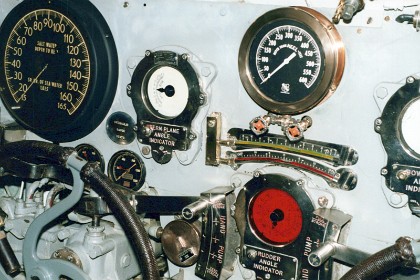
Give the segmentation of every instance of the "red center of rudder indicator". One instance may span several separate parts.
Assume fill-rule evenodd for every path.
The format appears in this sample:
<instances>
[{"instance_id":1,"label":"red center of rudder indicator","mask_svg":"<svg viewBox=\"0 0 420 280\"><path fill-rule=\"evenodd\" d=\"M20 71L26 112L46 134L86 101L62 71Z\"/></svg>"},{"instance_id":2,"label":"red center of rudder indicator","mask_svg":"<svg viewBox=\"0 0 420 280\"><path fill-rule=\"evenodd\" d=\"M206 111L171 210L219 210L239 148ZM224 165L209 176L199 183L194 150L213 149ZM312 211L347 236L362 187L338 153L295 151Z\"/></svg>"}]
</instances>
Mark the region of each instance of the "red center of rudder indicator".
<instances>
[{"instance_id":1,"label":"red center of rudder indicator","mask_svg":"<svg viewBox=\"0 0 420 280\"><path fill-rule=\"evenodd\" d=\"M261 240L271 245L277 246L286 245L294 241L299 235L301 231L303 222L302 217L302 212L299 205L292 195L282 190L273 188L269 188L261 191L252 198L249 207L249 219L252 230Z\"/></svg>"}]
</instances>

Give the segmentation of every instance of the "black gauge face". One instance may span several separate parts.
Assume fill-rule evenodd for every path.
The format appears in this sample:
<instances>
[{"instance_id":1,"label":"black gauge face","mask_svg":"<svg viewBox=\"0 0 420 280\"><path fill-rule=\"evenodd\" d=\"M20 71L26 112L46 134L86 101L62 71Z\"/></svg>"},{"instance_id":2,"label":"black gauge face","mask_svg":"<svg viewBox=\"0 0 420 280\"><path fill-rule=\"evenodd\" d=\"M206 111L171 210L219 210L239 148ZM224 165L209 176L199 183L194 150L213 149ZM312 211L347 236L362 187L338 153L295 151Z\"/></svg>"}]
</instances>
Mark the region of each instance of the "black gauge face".
<instances>
[{"instance_id":1,"label":"black gauge face","mask_svg":"<svg viewBox=\"0 0 420 280\"><path fill-rule=\"evenodd\" d=\"M271 23L259 31L252 44L249 53L249 61L252 78L254 82L265 95L275 101L279 102L290 103L299 101L310 95L314 88L318 86L324 71L324 54L316 36L307 31L309 29L296 21L284 20Z\"/></svg>"},{"instance_id":2,"label":"black gauge face","mask_svg":"<svg viewBox=\"0 0 420 280\"><path fill-rule=\"evenodd\" d=\"M344 68L345 53L340 36L334 26L326 17L311 9L300 7L275 9L263 15L252 24L244 35L240 48L238 61L241 80L244 87L252 99L259 105L268 111L280 114L298 114L309 110L331 95L336 89L341 79Z\"/></svg>"},{"instance_id":3,"label":"black gauge face","mask_svg":"<svg viewBox=\"0 0 420 280\"><path fill-rule=\"evenodd\" d=\"M108 137L114 142L118 144L123 145L129 144L134 141L136 137L135 126L135 121L131 117L131 116L124 112L114 112L108 119L106 129Z\"/></svg>"},{"instance_id":4,"label":"black gauge face","mask_svg":"<svg viewBox=\"0 0 420 280\"><path fill-rule=\"evenodd\" d=\"M116 183L124 187L135 191L141 188L145 180L146 172L145 168L144 163L139 156L132 152L127 150L123 150L116 153L112 156L109 162L108 169L108 175L111 180Z\"/></svg>"},{"instance_id":5,"label":"black gauge face","mask_svg":"<svg viewBox=\"0 0 420 280\"><path fill-rule=\"evenodd\" d=\"M10 13L1 26L0 39L4 44L0 49L2 57L1 62L0 91L3 102L13 117L24 127L49 140L57 142L66 142L75 140L84 136L96 128L105 116L112 102L115 92L118 69L115 45L109 28L98 10L88 1L71 1L67 0L49 1L38 1L28 0L19 5Z\"/></svg>"},{"instance_id":6,"label":"black gauge face","mask_svg":"<svg viewBox=\"0 0 420 280\"><path fill-rule=\"evenodd\" d=\"M102 171L104 171L105 167L103 156L101 154L96 148L89 144L81 144L75 147L75 148L79 156L89 162L97 162L99 165Z\"/></svg>"}]
</instances>

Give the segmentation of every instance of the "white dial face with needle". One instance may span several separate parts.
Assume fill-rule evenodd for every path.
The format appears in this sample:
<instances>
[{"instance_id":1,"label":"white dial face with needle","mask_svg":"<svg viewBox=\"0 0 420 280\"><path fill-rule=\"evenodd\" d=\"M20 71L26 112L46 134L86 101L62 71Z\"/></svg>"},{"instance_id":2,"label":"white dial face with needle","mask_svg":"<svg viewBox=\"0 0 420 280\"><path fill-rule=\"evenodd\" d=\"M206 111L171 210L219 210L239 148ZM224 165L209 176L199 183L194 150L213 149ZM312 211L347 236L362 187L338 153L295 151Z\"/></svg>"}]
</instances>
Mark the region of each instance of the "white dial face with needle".
<instances>
[{"instance_id":1,"label":"white dial face with needle","mask_svg":"<svg viewBox=\"0 0 420 280\"><path fill-rule=\"evenodd\" d=\"M183 112L188 102L189 95L189 91L187 82L183 75L176 69L168 66L164 66L155 70L150 76L147 87L147 96L151 105L158 115L167 118L175 118Z\"/></svg>"}]
</instances>

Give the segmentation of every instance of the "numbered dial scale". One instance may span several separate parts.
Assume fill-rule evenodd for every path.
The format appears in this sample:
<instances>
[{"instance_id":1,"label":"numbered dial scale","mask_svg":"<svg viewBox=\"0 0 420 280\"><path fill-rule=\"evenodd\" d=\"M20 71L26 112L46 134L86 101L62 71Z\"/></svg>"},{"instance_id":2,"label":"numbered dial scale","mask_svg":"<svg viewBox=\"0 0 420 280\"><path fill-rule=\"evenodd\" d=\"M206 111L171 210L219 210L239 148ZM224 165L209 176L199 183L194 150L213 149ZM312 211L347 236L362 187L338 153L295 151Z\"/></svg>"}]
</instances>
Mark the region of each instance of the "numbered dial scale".
<instances>
[{"instance_id":1,"label":"numbered dial scale","mask_svg":"<svg viewBox=\"0 0 420 280\"><path fill-rule=\"evenodd\" d=\"M105 168L105 163L102 154L93 146L89 144L81 144L75 147L76 152L77 150L78 155L84 159L89 162L93 162L98 163L99 167L103 172Z\"/></svg>"},{"instance_id":2,"label":"numbered dial scale","mask_svg":"<svg viewBox=\"0 0 420 280\"><path fill-rule=\"evenodd\" d=\"M340 81L344 68L345 52L340 36L334 26L327 18L315 11L308 8L298 7L291 8L281 8L266 13L256 20L249 28L243 38L240 48L238 61L241 80L247 92L258 105L271 112L283 114L298 114L311 109L334 92Z\"/></svg>"},{"instance_id":3,"label":"numbered dial scale","mask_svg":"<svg viewBox=\"0 0 420 280\"><path fill-rule=\"evenodd\" d=\"M3 103L13 117L25 128L48 140L56 142L69 142L85 136L98 126L108 112L114 98L118 74L118 62L116 48L110 29L101 14L91 2L80 0L58 0L52 1L36 0L26 0L14 8L5 19L0 30L0 52L0 92Z\"/></svg>"},{"instance_id":4,"label":"numbered dial scale","mask_svg":"<svg viewBox=\"0 0 420 280\"><path fill-rule=\"evenodd\" d=\"M114 154L109 161L108 170L108 175L111 180L116 183L124 187L135 191L141 188L145 181L146 171L144 163L140 157L136 154L128 150L123 150Z\"/></svg>"}]
</instances>

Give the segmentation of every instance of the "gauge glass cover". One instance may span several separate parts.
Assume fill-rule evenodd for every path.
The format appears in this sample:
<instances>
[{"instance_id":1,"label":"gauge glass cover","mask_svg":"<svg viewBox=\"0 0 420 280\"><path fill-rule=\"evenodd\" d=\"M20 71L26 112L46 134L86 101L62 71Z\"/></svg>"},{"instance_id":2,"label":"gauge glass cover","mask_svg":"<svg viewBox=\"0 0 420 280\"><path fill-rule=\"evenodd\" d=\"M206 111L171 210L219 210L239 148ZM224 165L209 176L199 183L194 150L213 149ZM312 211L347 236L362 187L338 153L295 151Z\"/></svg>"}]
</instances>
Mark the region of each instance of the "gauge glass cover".
<instances>
[{"instance_id":1,"label":"gauge glass cover","mask_svg":"<svg viewBox=\"0 0 420 280\"><path fill-rule=\"evenodd\" d=\"M95 147L89 144L81 144L75 147L75 148L79 156L89 162L94 162L98 163L101 170L104 171L105 167L105 165L103 157L99 150L95 148Z\"/></svg>"},{"instance_id":2,"label":"gauge glass cover","mask_svg":"<svg viewBox=\"0 0 420 280\"><path fill-rule=\"evenodd\" d=\"M144 163L140 157L133 152L127 150L123 150L118 152L113 155L109 161L108 171L108 175L112 181L124 187L135 191L141 188L141 187L145 181L146 171Z\"/></svg>"},{"instance_id":3,"label":"gauge glass cover","mask_svg":"<svg viewBox=\"0 0 420 280\"><path fill-rule=\"evenodd\" d=\"M148 80L147 89L147 97L151 106L157 114L166 118L175 118L183 112L188 102L189 94L189 90L187 82L183 75L175 68L167 66L163 66L153 70Z\"/></svg>"},{"instance_id":4,"label":"gauge glass cover","mask_svg":"<svg viewBox=\"0 0 420 280\"><path fill-rule=\"evenodd\" d=\"M273 10L266 13L260 17L250 26L245 34L241 43L238 60L238 65L242 84L250 96L258 105L271 112L282 114L298 114L309 110L330 96L336 89L341 79L344 68L345 54L340 35L331 22L323 15L309 8L301 7L291 7Z\"/></svg>"},{"instance_id":5,"label":"gauge glass cover","mask_svg":"<svg viewBox=\"0 0 420 280\"><path fill-rule=\"evenodd\" d=\"M251 200L249 207L249 215L248 215L251 228L255 235L264 242L274 246L279 246L286 245L297 239L302 229L303 221L302 212L297 201L288 193L282 190L273 188L267 188L256 194Z\"/></svg>"},{"instance_id":6,"label":"gauge glass cover","mask_svg":"<svg viewBox=\"0 0 420 280\"><path fill-rule=\"evenodd\" d=\"M114 41L110 29L99 11L88 1L75 0L70 2L65 0L47 1L27 0L16 6L3 22L0 31L0 41L5 43L0 46L0 71L0 94L5 107L19 124L46 139L55 142L68 142L76 140L86 135L96 128L106 115L114 99L118 73L118 59Z\"/></svg>"},{"instance_id":7,"label":"gauge glass cover","mask_svg":"<svg viewBox=\"0 0 420 280\"><path fill-rule=\"evenodd\" d=\"M297 22L288 20L280 20L269 24L258 32L250 49L249 56L251 75L255 84L268 97L278 102L290 103L299 101L310 95L314 88L318 86L324 71L324 53L317 38L309 28Z\"/></svg>"},{"instance_id":8,"label":"gauge glass cover","mask_svg":"<svg viewBox=\"0 0 420 280\"><path fill-rule=\"evenodd\" d=\"M402 138L406 145L411 149L418 155L420 155L420 134L418 129L420 121L420 99L416 99L416 100L408 104L404 110L401 122L401 134Z\"/></svg>"}]
</instances>

